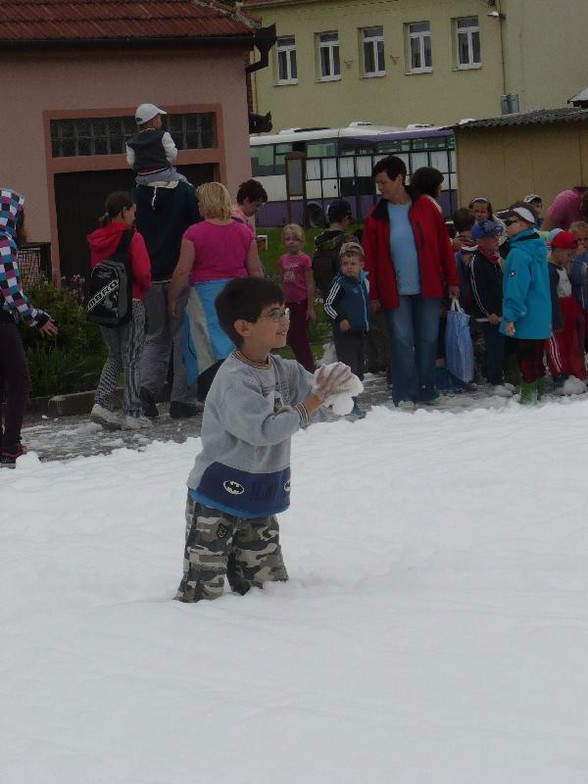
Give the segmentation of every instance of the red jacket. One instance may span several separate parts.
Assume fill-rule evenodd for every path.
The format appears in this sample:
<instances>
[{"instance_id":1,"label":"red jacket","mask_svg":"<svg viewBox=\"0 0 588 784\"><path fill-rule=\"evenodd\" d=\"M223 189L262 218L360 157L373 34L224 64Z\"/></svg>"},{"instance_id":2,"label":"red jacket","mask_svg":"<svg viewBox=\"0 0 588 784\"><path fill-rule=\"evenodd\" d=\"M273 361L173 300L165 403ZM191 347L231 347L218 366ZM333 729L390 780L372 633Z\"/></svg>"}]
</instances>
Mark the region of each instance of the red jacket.
<instances>
[{"instance_id":1,"label":"red jacket","mask_svg":"<svg viewBox=\"0 0 588 784\"><path fill-rule=\"evenodd\" d=\"M144 294L151 286L151 264L144 240L141 234L135 231L129 246L129 256L132 278L132 297L143 301ZM90 248L90 264L92 269L103 260L116 251L123 231L130 228L127 224L113 220L105 226L94 231L87 238Z\"/></svg>"},{"instance_id":2,"label":"red jacket","mask_svg":"<svg viewBox=\"0 0 588 784\"><path fill-rule=\"evenodd\" d=\"M458 286L459 282L455 261L454 254L444 220L436 204L427 196L416 196L409 211L409 219L412 227L418 258L420 281L420 293L423 298L441 298L446 294L445 285ZM365 269L369 273L370 299L377 300L384 309L396 309L399 305L399 297L397 289L395 272L390 250L388 209L386 199L381 199L365 219L362 241L365 254Z\"/></svg>"}]
</instances>

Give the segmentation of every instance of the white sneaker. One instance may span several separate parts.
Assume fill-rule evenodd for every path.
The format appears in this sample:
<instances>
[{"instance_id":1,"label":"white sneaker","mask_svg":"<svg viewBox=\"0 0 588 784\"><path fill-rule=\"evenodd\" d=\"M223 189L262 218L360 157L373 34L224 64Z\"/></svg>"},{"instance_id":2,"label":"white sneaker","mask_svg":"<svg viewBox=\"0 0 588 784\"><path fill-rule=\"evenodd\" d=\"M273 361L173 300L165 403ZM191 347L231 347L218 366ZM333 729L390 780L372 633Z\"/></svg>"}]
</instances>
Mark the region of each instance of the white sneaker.
<instances>
[{"instance_id":1,"label":"white sneaker","mask_svg":"<svg viewBox=\"0 0 588 784\"><path fill-rule=\"evenodd\" d=\"M116 430L121 428L121 421L118 415L114 412L107 409L99 404L95 403L90 413L90 419L91 421L100 425L107 430Z\"/></svg>"},{"instance_id":2,"label":"white sneaker","mask_svg":"<svg viewBox=\"0 0 588 784\"><path fill-rule=\"evenodd\" d=\"M416 408L416 404L412 401L400 401L395 407L399 410L413 412Z\"/></svg>"},{"instance_id":3,"label":"white sneaker","mask_svg":"<svg viewBox=\"0 0 588 784\"><path fill-rule=\"evenodd\" d=\"M126 415L123 420L122 425L122 429L127 430L135 430L144 429L148 428L152 426L152 420L144 416L134 417L135 416Z\"/></svg>"},{"instance_id":4,"label":"white sneaker","mask_svg":"<svg viewBox=\"0 0 588 784\"><path fill-rule=\"evenodd\" d=\"M583 394L586 390L586 386L584 382L576 377L572 375L564 382L563 386L563 390L562 394L567 395L578 395Z\"/></svg>"},{"instance_id":5,"label":"white sneaker","mask_svg":"<svg viewBox=\"0 0 588 784\"><path fill-rule=\"evenodd\" d=\"M501 397L506 398L512 397L513 391L508 388L506 384L498 384L494 385L490 385L490 393L497 396Z\"/></svg>"}]
</instances>

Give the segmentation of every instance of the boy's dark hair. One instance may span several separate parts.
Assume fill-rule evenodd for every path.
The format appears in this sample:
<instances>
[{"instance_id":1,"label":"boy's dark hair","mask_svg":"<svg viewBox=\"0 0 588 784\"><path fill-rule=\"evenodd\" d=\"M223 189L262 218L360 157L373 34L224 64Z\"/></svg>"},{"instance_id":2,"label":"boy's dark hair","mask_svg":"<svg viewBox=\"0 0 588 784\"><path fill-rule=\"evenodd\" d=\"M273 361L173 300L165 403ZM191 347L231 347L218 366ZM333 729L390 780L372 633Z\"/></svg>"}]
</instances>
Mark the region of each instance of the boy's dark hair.
<instances>
[{"instance_id":1,"label":"boy's dark hair","mask_svg":"<svg viewBox=\"0 0 588 784\"><path fill-rule=\"evenodd\" d=\"M241 319L253 323L258 320L264 307L277 303L281 305L284 301L284 295L281 287L267 278L245 277L247 278L236 278L228 282L215 299L215 306L220 326L238 348L244 340L236 331L234 327L235 321Z\"/></svg>"},{"instance_id":2,"label":"boy's dark hair","mask_svg":"<svg viewBox=\"0 0 588 784\"><path fill-rule=\"evenodd\" d=\"M393 181L400 173L403 177L403 181L404 183L407 173L406 165L403 160L397 156L387 156L376 163L372 170L372 177L374 177L381 173L386 173L389 178Z\"/></svg>"},{"instance_id":3,"label":"boy's dark hair","mask_svg":"<svg viewBox=\"0 0 588 784\"><path fill-rule=\"evenodd\" d=\"M268 201L267 193L261 183L254 179L250 179L242 183L241 183L237 192L236 199L238 204L243 204L246 198L251 202L261 199L264 203Z\"/></svg>"},{"instance_id":4,"label":"boy's dark hair","mask_svg":"<svg viewBox=\"0 0 588 784\"><path fill-rule=\"evenodd\" d=\"M442 173L437 169L432 167L421 167L412 174L410 182L415 191L422 195L427 195L434 198L437 197L439 186L443 183L444 177Z\"/></svg>"},{"instance_id":5,"label":"boy's dark hair","mask_svg":"<svg viewBox=\"0 0 588 784\"><path fill-rule=\"evenodd\" d=\"M475 216L469 207L462 207L455 210L452 217L455 229L457 232L461 232L471 230L475 222Z\"/></svg>"},{"instance_id":6,"label":"boy's dark hair","mask_svg":"<svg viewBox=\"0 0 588 784\"><path fill-rule=\"evenodd\" d=\"M352 211L349 202L343 199L336 199L327 206L327 215L328 223L340 223L347 217L352 218Z\"/></svg>"}]
</instances>

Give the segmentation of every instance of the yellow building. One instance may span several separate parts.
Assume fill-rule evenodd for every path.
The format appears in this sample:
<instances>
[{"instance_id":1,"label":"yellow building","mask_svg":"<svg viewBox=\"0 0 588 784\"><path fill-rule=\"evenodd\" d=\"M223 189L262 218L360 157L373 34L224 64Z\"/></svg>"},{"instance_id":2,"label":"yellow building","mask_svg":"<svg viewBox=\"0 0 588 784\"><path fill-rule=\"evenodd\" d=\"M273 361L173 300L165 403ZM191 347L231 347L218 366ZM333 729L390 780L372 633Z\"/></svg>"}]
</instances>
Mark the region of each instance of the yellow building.
<instances>
[{"instance_id":1,"label":"yellow building","mask_svg":"<svg viewBox=\"0 0 588 784\"><path fill-rule=\"evenodd\" d=\"M480 118L499 115L503 109L524 111L564 106L568 98L585 85L588 57L583 37L572 32L588 28L588 2L582 0L381 0L243 0L244 10L262 18L264 25L276 24L277 42L270 55L271 67L252 74L253 109L262 114L272 111L274 130L305 126L341 126L358 119L381 124L405 126L410 123L453 124L465 118Z\"/></svg>"}]
</instances>

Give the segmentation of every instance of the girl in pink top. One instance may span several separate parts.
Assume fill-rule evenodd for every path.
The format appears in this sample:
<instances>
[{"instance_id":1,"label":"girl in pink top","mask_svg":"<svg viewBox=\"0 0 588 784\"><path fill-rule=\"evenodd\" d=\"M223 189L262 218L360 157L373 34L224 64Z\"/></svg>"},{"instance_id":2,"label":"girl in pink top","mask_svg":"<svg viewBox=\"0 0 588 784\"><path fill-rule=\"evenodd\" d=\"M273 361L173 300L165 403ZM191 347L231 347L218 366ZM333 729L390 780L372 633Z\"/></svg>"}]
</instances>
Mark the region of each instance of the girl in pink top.
<instances>
[{"instance_id":1,"label":"girl in pink top","mask_svg":"<svg viewBox=\"0 0 588 784\"><path fill-rule=\"evenodd\" d=\"M280 257L278 261L278 266L284 291L285 302L290 311L290 323L288 335L288 344L291 348L298 362L310 372L314 372L315 367L308 336L308 322L316 319L314 307L314 282L312 270L312 259L301 251L304 241L304 233L302 227L296 224L289 224L284 227L282 237L284 245L288 252Z\"/></svg>"}]
</instances>

